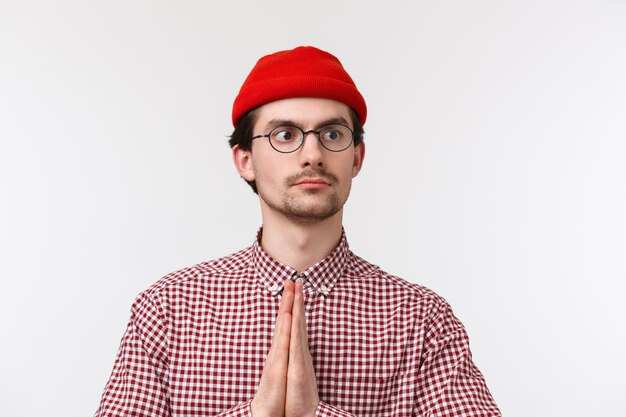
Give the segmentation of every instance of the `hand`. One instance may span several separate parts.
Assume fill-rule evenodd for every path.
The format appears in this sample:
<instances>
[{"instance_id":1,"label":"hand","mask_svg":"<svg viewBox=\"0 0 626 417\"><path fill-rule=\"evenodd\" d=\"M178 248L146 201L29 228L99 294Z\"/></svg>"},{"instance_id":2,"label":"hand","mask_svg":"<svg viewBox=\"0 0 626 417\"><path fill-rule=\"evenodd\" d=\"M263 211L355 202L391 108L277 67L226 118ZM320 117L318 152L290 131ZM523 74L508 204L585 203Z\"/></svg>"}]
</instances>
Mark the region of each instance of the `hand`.
<instances>
[{"instance_id":1,"label":"hand","mask_svg":"<svg viewBox=\"0 0 626 417\"><path fill-rule=\"evenodd\" d=\"M289 360L287 380L287 390L285 410L286 417L314 416L316 410L319 403L319 398L312 356L309 352L303 293L303 283L296 281L292 313L292 317L289 352Z\"/></svg>"},{"instance_id":2,"label":"hand","mask_svg":"<svg viewBox=\"0 0 626 417\"><path fill-rule=\"evenodd\" d=\"M290 280L286 280L277 318L272 344L268 354L262 376L255 397L251 403L251 412L254 417L291 417L314 416L319 400L312 358L308 347L302 283L294 283Z\"/></svg>"},{"instance_id":3,"label":"hand","mask_svg":"<svg viewBox=\"0 0 626 417\"><path fill-rule=\"evenodd\" d=\"M276 320L275 328L271 347L267 357L257 392L251 403L251 412L254 417L283 417L285 413L285 407L288 369L288 360L292 317L291 313L294 299L294 283L290 280L286 280L284 289Z\"/></svg>"}]
</instances>

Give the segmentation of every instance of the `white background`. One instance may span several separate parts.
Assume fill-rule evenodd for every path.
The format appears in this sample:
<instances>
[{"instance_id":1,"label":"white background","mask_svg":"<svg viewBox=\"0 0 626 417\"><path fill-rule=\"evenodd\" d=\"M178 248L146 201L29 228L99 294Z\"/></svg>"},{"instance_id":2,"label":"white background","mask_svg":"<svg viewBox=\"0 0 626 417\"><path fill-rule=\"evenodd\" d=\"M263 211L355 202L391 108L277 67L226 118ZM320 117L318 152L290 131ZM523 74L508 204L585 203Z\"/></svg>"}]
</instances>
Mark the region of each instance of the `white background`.
<instances>
[{"instance_id":1,"label":"white background","mask_svg":"<svg viewBox=\"0 0 626 417\"><path fill-rule=\"evenodd\" d=\"M134 296L168 272L249 246L260 223L257 199L233 169L227 144L232 102L243 80L260 55L311 43L340 57L370 105L366 129L367 157L346 209L345 224L352 250L391 273L430 287L447 299L468 329L475 358L505 416L626 416L626 308L624 304L626 271L626 1L381 1L223 1L0 1L0 280L0 416L13 417L93 415L110 372Z\"/></svg>"}]
</instances>

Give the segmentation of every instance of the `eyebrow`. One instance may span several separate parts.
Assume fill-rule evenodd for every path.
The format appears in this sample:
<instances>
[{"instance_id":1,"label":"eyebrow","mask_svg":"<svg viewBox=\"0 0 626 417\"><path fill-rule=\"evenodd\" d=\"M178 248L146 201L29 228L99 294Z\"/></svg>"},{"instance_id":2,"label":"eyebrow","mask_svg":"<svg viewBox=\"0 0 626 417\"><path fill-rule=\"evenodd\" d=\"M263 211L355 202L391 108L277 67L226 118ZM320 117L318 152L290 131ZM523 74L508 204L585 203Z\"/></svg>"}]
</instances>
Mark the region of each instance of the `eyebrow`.
<instances>
[{"instance_id":1,"label":"eyebrow","mask_svg":"<svg viewBox=\"0 0 626 417\"><path fill-rule=\"evenodd\" d=\"M273 129L279 126L283 126L288 125L294 126L302 128L300 124L292 120L288 119L271 119L265 126L266 129ZM342 116L326 119L318 123L314 128L316 130L328 125L335 124L341 124L350 127L349 122Z\"/></svg>"}]
</instances>

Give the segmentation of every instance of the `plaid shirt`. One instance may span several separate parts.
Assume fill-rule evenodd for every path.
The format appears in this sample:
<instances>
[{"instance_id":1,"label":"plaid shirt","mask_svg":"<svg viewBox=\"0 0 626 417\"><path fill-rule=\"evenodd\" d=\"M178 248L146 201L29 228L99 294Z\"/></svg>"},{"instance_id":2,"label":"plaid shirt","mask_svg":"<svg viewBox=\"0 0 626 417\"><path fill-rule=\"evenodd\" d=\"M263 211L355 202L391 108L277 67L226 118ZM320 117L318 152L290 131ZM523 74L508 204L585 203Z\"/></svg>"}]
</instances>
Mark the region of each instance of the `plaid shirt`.
<instances>
[{"instance_id":1,"label":"plaid shirt","mask_svg":"<svg viewBox=\"0 0 626 417\"><path fill-rule=\"evenodd\" d=\"M260 380L266 356L269 351L284 280L303 276L309 347L313 358L320 399L316 416L501 416L481 374L472 361L465 329L444 300L430 290L386 273L350 252L344 233L339 246L327 257L301 274L269 257L256 240L252 246L232 255L175 272L165 277L137 297L132 309L132 314L96 416L251 416L250 404Z\"/></svg>"}]
</instances>

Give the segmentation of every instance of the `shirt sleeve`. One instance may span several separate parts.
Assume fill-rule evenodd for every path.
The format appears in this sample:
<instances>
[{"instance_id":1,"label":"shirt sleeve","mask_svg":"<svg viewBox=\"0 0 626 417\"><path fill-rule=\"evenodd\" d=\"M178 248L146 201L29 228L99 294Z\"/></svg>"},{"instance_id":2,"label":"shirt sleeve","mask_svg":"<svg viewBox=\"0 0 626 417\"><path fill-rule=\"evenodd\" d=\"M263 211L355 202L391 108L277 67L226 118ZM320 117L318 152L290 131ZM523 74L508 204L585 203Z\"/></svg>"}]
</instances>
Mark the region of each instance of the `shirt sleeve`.
<instances>
[{"instance_id":1,"label":"shirt sleeve","mask_svg":"<svg viewBox=\"0 0 626 417\"><path fill-rule=\"evenodd\" d=\"M137 298L131 310L131 317L120 345L111 376L106 385L96 417L128 416L132 415L141 416L170 416L168 387L167 337L162 317L156 305L146 296L142 294Z\"/></svg>"},{"instance_id":2,"label":"shirt sleeve","mask_svg":"<svg viewBox=\"0 0 626 417\"><path fill-rule=\"evenodd\" d=\"M415 406L417 416L450 416L501 417L501 414L488 389L484 377L473 362L467 334L463 325L454 315L449 305L444 302L435 309L424 340L422 355L418 372Z\"/></svg>"},{"instance_id":3,"label":"shirt sleeve","mask_svg":"<svg viewBox=\"0 0 626 417\"><path fill-rule=\"evenodd\" d=\"M168 341L165 320L157 302L142 293L133 305L129 322L119 348L111 376L105 387L99 408L94 417L122 417L133 416L171 417L168 378ZM220 417L251 417L249 400L219 414Z\"/></svg>"}]
</instances>

